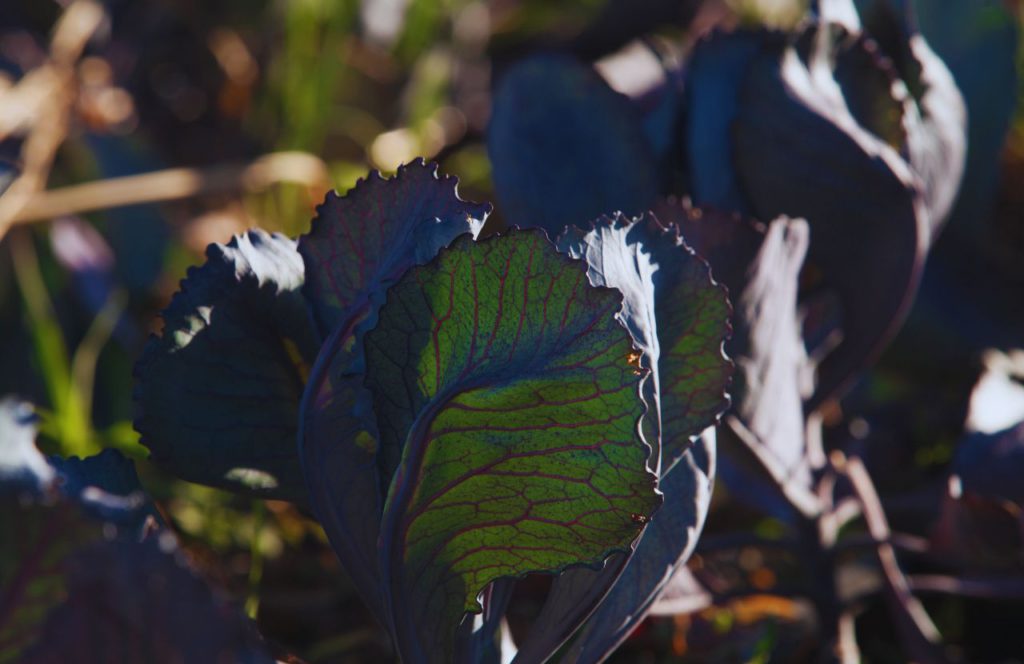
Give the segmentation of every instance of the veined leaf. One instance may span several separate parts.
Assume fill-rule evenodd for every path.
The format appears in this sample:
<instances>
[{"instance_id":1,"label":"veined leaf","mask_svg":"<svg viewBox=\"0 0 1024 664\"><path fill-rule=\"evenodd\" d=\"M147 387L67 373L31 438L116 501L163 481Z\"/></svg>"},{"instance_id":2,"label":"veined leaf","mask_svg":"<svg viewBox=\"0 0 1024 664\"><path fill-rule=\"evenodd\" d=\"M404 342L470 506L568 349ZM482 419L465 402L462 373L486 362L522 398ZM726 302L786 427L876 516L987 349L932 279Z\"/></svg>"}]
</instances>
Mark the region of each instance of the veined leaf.
<instances>
[{"instance_id":1,"label":"veined leaf","mask_svg":"<svg viewBox=\"0 0 1024 664\"><path fill-rule=\"evenodd\" d=\"M50 506L37 502L27 503L3 491L4 483L0 485L0 664L11 664L24 661L24 653L39 639L47 615L66 599L63 571L64 560L84 544L103 541L102 525L84 519L80 510L70 503L62 502Z\"/></svg>"},{"instance_id":2,"label":"veined leaf","mask_svg":"<svg viewBox=\"0 0 1024 664\"><path fill-rule=\"evenodd\" d=\"M614 587L579 633L562 662L576 664L601 662L641 623L676 572L683 567L695 548L707 514L715 473L715 429L709 428L699 437L678 462L658 484L666 500L645 529L635 550Z\"/></svg>"},{"instance_id":3,"label":"veined leaf","mask_svg":"<svg viewBox=\"0 0 1024 664\"><path fill-rule=\"evenodd\" d=\"M799 277L808 245L808 229L805 221L779 218L766 227L745 218L691 207L677 201L666 201L658 207L658 213L678 224L696 251L710 262L713 275L729 288L733 310L733 334L725 347L738 368L732 391L735 414L756 439L739 442L727 427L719 432L718 443L723 453L720 469L734 493L763 509L771 503L761 492L763 487L780 499L774 487L796 485L808 488L811 480L806 455L803 401L813 388L812 371L803 342L797 305ZM733 454L732 446L747 443L760 461ZM731 481L742 469L747 471L742 481ZM771 477L760 471L767 468Z\"/></svg>"},{"instance_id":4,"label":"veined leaf","mask_svg":"<svg viewBox=\"0 0 1024 664\"><path fill-rule=\"evenodd\" d=\"M559 572L572 565L597 565L614 551L627 551L660 502L646 465L649 451L638 428L645 406L639 392L639 354L616 317L622 297L611 289L589 286L583 265L557 253L541 231L516 231L475 244L469 235L461 237L427 266L411 269L390 292L376 328L366 336L367 384L373 394L381 439L384 476L393 476L381 527L380 554L386 601L400 655L408 661L450 661L456 628L466 612L479 612L478 595L492 580L534 572Z\"/></svg>"},{"instance_id":5,"label":"veined leaf","mask_svg":"<svg viewBox=\"0 0 1024 664\"><path fill-rule=\"evenodd\" d=\"M299 401L319 343L300 290L303 283L303 266L294 241L257 230L235 237L228 245L211 244L206 265L191 269L163 316L165 322L162 336L151 339L136 367L137 429L157 464L183 479L262 496L306 503L306 494L295 449Z\"/></svg>"},{"instance_id":6,"label":"veined leaf","mask_svg":"<svg viewBox=\"0 0 1024 664\"><path fill-rule=\"evenodd\" d=\"M602 217L586 231L571 227L558 241L559 249L576 258L582 258L588 264L588 276L594 285L613 287L625 294L620 318L644 353L643 363L652 371L653 393L649 399L654 416L646 420L661 419L650 424L661 439L661 468L669 469L685 451L692 439L714 422L730 405L726 393L733 370L723 351L723 343L730 337L729 306L724 288L712 280L708 264L687 246L673 225L664 225L652 215L633 222L618 214L615 218Z\"/></svg>"},{"instance_id":7,"label":"veined leaf","mask_svg":"<svg viewBox=\"0 0 1024 664\"><path fill-rule=\"evenodd\" d=\"M313 509L364 600L382 623L387 624L379 589L376 546L383 505L383 490L389 478L381 481L376 461L377 433L370 396L364 387L362 337L374 325L387 288L411 267L426 262L460 233L478 233L491 206L463 201L457 196L455 177L437 175L437 166L419 160L401 167L394 178L386 179L374 172L342 198L329 193L310 232L298 242L307 270L306 293L328 339L317 357L302 403L298 448Z\"/></svg>"},{"instance_id":8,"label":"veined leaf","mask_svg":"<svg viewBox=\"0 0 1024 664\"><path fill-rule=\"evenodd\" d=\"M488 145L498 201L509 224L542 227L554 236L567 225L584 224L604 214L618 210L630 214L640 213L655 201L660 181L652 148L644 134L641 116L625 97L613 91L591 68L566 56L543 55L520 62L504 73L494 96L494 107L488 131Z\"/></svg>"},{"instance_id":9,"label":"veined leaf","mask_svg":"<svg viewBox=\"0 0 1024 664\"><path fill-rule=\"evenodd\" d=\"M438 176L437 165L418 160L400 167L394 178L384 178L374 170L343 197L331 192L319 208L309 233L300 238L298 248L305 264L306 281L304 291L313 311L324 338L368 302L378 307L382 304L385 290L410 267L427 262L457 236L467 231L476 235L490 211L490 205L462 201L457 194L457 179L451 176Z\"/></svg>"},{"instance_id":10,"label":"veined leaf","mask_svg":"<svg viewBox=\"0 0 1024 664\"><path fill-rule=\"evenodd\" d=\"M618 315L643 353L642 363L652 372L645 384L645 395L651 407L644 419L644 429L661 459L655 466L662 478L687 451L691 440L728 408L729 400L725 392L731 376L731 365L721 350L729 335L728 304L724 289L712 281L707 264L685 245L673 226L664 226L653 216L633 222L618 214L615 218L601 217L587 231L572 227L557 241L560 250L587 262L589 279L593 285L614 287L623 293L623 307ZM556 579L540 616L520 650L521 661L529 661L554 651L578 626L612 587L617 611L643 616L640 595L656 591L650 588L619 591L620 583L639 583L633 561L642 551L646 533L632 558L610 560L602 570L570 570ZM680 520L703 521L708 502L687 502L676 490L674 498L666 489L666 504L654 517L678 525ZM669 556L675 564L684 562L689 553L681 548L658 551L657 556ZM639 618L611 640L614 645L638 623ZM621 580L619 574L632 568L632 581ZM682 467L680 474L693 474L693 468ZM623 606L634 599L637 605Z\"/></svg>"}]
</instances>

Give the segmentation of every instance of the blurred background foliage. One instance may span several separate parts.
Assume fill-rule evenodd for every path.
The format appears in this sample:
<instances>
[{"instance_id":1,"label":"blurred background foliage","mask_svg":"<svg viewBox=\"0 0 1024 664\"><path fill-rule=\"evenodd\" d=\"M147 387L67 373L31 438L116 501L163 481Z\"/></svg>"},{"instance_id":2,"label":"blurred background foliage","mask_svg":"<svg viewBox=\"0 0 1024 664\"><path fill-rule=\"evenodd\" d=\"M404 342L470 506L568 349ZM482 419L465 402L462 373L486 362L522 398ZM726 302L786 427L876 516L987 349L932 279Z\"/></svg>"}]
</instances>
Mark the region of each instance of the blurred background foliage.
<instances>
[{"instance_id":1,"label":"blurred background foliage","mask_svg":"<svg viewBox=\"0 0 1024 664\"><path fill-rule=\"evenodd\" d=\"M665 57L679 57L710 26L759 23L791 27L807 8L794 0L735 0L707 4L685 31L688 2L643 2L654 21L636 34L614 35L600 25L606 0L105 0L101 3L40 0L0 2L0 161L0 190L11 185L0 205L0 395L14 393L39 405L44 452L84 456L112 446L135 459L144 483L200 568L244 601L268 639L312 662L379 661L390 653L385 635L373 625L339 568L320 528L291 504L255 501L175 480L151 467L132 427L132 365L188 266L199 263L205 247L253 226L300 235L329 187L346 190L371 168L389 171L419 155L439 161L442 171L458 175L463 198L494 201L485 140L492 75L528 51L566 47L591 60L612 53L641 33ZM885 460L926 478L949 464L978 363L920 371L930 356L904 350L916 341L913 316L907 332L852 397L862 410L878 415L891 444ZM814 628L807 607L780 594L752 595L693 615L648 620L617 657L617 661L757 661L796 659ZM985 253L1024 288L1024 111L1019 96L1012 126L1000 152L995 196L985 214ZM696 555L693 565L721 564L756 588L771 589L786 561L766 561L764 550L747 548L727 562ZM708 528L727 531L753 518L719 491ZM953 636L977 627L952 600L933 614ZM992 26L1021 21L1022 8L1008 1L983 16ZM988 33L962 26L948 52L966 53ZM922 24L942 29L942 2L921 2ZM864 646L883 662L891 628L878 618L878 638ZM767 541L778 535L778 525L762 518L753 526ZM950 65L970 87L972 60ZM115 178L153 172L153 179L118 186ZM972 139L1003 141L1000 128L986 139L983 125ZM992 339L962 346L966 358Z\"/></svg>"}]
</instances>

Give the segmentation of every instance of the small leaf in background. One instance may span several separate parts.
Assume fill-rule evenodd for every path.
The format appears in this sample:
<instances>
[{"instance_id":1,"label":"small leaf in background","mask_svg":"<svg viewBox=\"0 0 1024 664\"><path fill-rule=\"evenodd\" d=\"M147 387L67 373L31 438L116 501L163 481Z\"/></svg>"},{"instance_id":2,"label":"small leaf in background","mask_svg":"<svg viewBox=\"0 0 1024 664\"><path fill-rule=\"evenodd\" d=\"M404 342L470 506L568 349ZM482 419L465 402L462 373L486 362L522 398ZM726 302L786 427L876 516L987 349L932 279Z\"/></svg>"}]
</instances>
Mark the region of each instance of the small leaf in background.
<instances>
[{"instance_id":1,"label":"small leaf in background","mask_svg":"<svg viewBox=\"0 0 1024 664\"><path fill-rule=\"evenodd\" d=\"M637 350L615 316L623 301L617 291L588 285L584 265L558 254L541 231L516 231L476 243L464 235L430 264L410 270L390 292L376 328L366 336L367 374L381 433L381 460L386 478L395 471L385 508L379 547L385 594L400 655L409 661L450 661L456 628L466 612L479 612L477 596L494 579L536 572L559 572L571 565L597 565L614 551L627 551L660 502L646 464L649 452L637 425L644 412Z\"/></svg>"},{"instance_id":2,"label":"small leaf in background","mask_svg":"<svg viewBox=\"0 0 1024 664\"><path fill-rule=\"evenodd\" d=\"M387 623L379 589L376 548L386 478L381 482L376 461L377 433L369 395L364 387L362 335L377 322L377 311L383 303L386 289L411 267L426 262L461 233L478 234L491 206L463 201L457 196L457 178L438 175L437 166L419 160L399 168L395 178L383 178L375 171L342 198L330 193L309 233L298 241L307 271L306 294L328 337L315 362L303 400L298 448L312 505L332 544L367 604L382 623Z\"/></svg>"},{"instance_id":3,"label":"small leaf in background","mask_svg":"<svg viewBox=\"0 0 1024 664\"><path fill-rule=\"evenodd\" d=\"M146 496L140 483L133 462L114 449L107 448L99 454L82 459L75 457L68 458L50 457L49 462L58 473L61 491L67 498L80 504L84 511L95 518L114 523L129 530L137 531L141 535L151 518L153 524L160 523L161 519L155 507Z\"/></svg>"},{"instance_id":4,"label":"small leaf in background","mask_svg":"<svg viewBox=\"0 0 1024 664\"><path fill-rule=\"evenodd\" d=\"M821 271L822 286L838 292L843 309L842 341L818 367L818 386L809 403L812 409L848 385L854 375L865 367L899 326L912 299L920 277L930 229L912 171L895 151L856 123L837 88L811 74L828 66L832 35L826 27L810 27L813 44L806 63L793 47L763 50L753 62L742 87L735 129L737 175L756 216L765 220L785 215L807 219L812 237L807 260ZM856 244L849 241L851 234L858 237Z\"/></svg>"},{"instance_id":5,"label":"small leaf in background","mask_svg":"<svg viewBox=\"0 0 1024 664\"><path fill-rule=\"evenodd\" d=\"M37 430L34 413L28 404L11 397L6 397L0 401L0 487L5 491L44 491L55 479L55 472L35 445Z\"/></svg>"},{"instance_id":6,"label":"small leaf in background","mask_svg":"<svg viewBox=\"0 0 1024 664\"><path fill-rule=\"evenodd\" d=\"M734 296L734 339L729 347L737 364L736 415L755 436L760 453L769 457L772 463L766 466L779 469L774 479L782 485L793 481L810 488L811 479L806 452L803 402L813 387L812 372L803 343L797 306L799 276L807 250L809 235L807 224L803 221L780 218L770 224L759 252L750 267L746 286Z\"/></svg>"},{"instance_id":7,"label":"small leaf in background","mask_svg":"<svg viewBox=\"0 0 1024 664\"><path fill-rule=\"evenodd\" d=\"M218 487L302 503L307 499L295 447L300 397L320 343L302 298L303 264L293 240L255 230L224 245L210 245L205 266L192 268L164 314L163 335L151 339L136 367L136 427L157 464L181 478Z\"/></svg>"},{"instance_id":8,"label":"small leaf in background","mask_svg":"<svg viewBox=\"0 0 1024 664\"><path fill-rule=\"evenodd\" d=\"M540 55L520 62L504 72L497 86L487 139L497 197L502 214L510 225L545 228L553 237L568 225L585 224L601 215L617 211L632 215L644 211L656 198L660 179L653 151L644 133L641 116L625 97L613 91L591 68L566 56Z\"/></svg>"},{"instance_id":9,"label":"small leaf in background","mask_svg":"<svg viewBox=\"0 0 1024 664\"><path fill-rule=\"evenodd\" d=\"M1024 351L1016 350L1006 354L991 350L984 357L985 369L971 395L966 425L967 435L960 443L951 470L962 482L962 490L992 499L1009 501L1024 506L1024 486L1021 482L1021 472L1024 468Z\"/></svg>"}]
</instances>

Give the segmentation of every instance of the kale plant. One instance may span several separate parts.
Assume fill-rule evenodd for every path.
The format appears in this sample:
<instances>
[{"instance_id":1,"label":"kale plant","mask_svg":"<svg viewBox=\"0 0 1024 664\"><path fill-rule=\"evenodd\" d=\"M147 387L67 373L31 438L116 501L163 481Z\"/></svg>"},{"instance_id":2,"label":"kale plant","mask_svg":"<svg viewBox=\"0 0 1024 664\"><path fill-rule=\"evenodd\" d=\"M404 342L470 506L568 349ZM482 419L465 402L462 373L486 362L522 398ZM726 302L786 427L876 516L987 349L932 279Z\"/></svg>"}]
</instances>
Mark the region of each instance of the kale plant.
<instances>
[{"instance_id":1,"label":"kale plant","mask_svg":"<svg viewBox=\"0 0 1024 664\"><path fill-rule=\"evenodd\" d=\"M920 35L909 5L822 1L793 33L744 28L705 35L659 89L634 100L613 91L590 65L566 52L536 53L498 68L487 139L500 215L458 196L455 179L421 158L386 177L374 171L343 196L328 194L308 232L296 240L256 229L209 247L204 265L190 268L135 368L136 427L155 464L179 478L258 498L290 501L317 520L370 613L387 633L401 662L603 662L650 614L683 615L730 594L685 564L698 547L782 549L806 574L795 592L811 600L824 638L811 659L858 661L855 625L860 600L840 584L851 568L877 570L864 594L884 593L907 656L926 663L951 659L895 553L896 542L856 437L825 443L823 421L900 327L917 290L928 252L952 212L966 163L967 119L963 99L949 71ZM131 463L113 452L79 461L41 457L25 407L8 401L0 409L0 588L0 661L52 661L82 647L86 633L116 656L154 661L271 661L273 647L183 563L171 531L140 488ZM956 481L994 503L1020 501L1007 477L993 470L1020 439L1020 416L993 427L969 422L973 443L957 456ZM717 473L734 496L784 526L782 539L738 532L730 542L699 542ZM551 581L530 629L513 637L506 618L517 591L540 574ZM956 522L970 509L953 490L939 500L940 526L923 551L958 555ZM110 636L111 621L130 626L124 638ZM868 534L843 536L862 517ZM146 610L167 616L153 631Z\"/></svg>"}]
</instances>

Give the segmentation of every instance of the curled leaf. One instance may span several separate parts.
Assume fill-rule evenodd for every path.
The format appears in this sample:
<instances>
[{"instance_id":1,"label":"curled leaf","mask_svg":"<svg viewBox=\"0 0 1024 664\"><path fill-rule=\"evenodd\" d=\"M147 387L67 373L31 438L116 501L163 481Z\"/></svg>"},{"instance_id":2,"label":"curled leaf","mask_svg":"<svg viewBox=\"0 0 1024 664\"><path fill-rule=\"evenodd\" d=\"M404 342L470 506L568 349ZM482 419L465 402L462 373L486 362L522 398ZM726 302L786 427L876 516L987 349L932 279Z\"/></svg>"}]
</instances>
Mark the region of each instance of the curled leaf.
<instances>
[{"instance_id":1,"label":"curled leaf","mask_svg":"<svg viewBox=\"0 0 1024 664\"><path fill-rule=\"evenodd\" d=\"M331 191L313 221L310 232L299 239L298 249L305 264L306 283L303 288L324 338L367 301L378 307L382 304L385 290L411 266L425 263L457 236L465 232L478 233L491 206L463 201L457 194L457 179L451 176L438 176L438 165L419 160L400 166L394 178L384 178L375 170L342 197Z\"/></svg>"},{"instance_id":2,"label":"curled leaf","mask_svg":"<svg viewBox=\"0 0 1024 664\"><path fill-rule=\"evenodd\" d=\"M580 664L602 662L641 623L676 573L683 569L695 547L709 507L715 472L715 431L710 427L694 444L658 484L666 501L649 523L615 586L586 623L562 661ZM578 574L594 574L586 570L578 570Z\"/></svg>"},{"instance_id":3,"label":"curled leaf","mask_svg":"<svg viewBox=\"0 0 1024 664\"><path fill-rule=\"evenodd\" d=\"M752 63L743 88L735 129L738 178L757 216L765 220L785 215L807 219L812 237L807 259L821 269L823 286L837 291L843 306L843 341L818 367L818 386L808 405L813 408L845 387L854 375L869 362L902 321L919 281L930 230L914 174L898 154L855 121L831 72L833 36L826 27L812 28L810 51L805 61L793 46L763 51ZM867 263L874 267L868 272L860 268ZM851 235L859 237L856 243L848 242Z\"/></svg>"}]
</instances>

